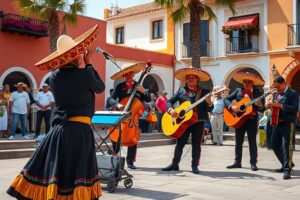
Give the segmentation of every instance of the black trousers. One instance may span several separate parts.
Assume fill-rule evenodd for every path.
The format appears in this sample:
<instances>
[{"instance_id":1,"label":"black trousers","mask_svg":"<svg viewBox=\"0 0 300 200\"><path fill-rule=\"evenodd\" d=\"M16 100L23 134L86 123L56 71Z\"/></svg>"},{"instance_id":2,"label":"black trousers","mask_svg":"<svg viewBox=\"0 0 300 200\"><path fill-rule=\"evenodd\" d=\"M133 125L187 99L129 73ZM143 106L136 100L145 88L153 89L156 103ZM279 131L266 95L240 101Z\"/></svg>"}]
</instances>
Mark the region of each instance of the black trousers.
<instances>
[{"instance_id":1,"label":"black trousers","mask_svg":"<svg viewBox=\"0 0 300 200\"><path fill-rule=\"evenodd\" d=\"M246 131L247 133L249 146L250 156L250 163L252 164L256 164L257 162L257 155L258 157L257 150L257 143L256 138L258 130L258 122L257 118L253 118L255 119L249 119L239 128L235 130L235 162L237 163L241 163L242 159L242 153L244 138Z\"/></svg>"},{"instance_id":2,"label":"black trousers","mask_svg":"<svg viewBox=\"0 0 300 200\"><path fill-rule=\"evenodd\" d=\"M290 123L286 122L287 123L279 123L278 126L274 127L273 126L273 130L271 142L271 146L276 156L282 165L284 171L291 171L291 167L293 151L293 141L292 143L295 125L294 123Z\"/></svg>"},{"instance_id":3,"label":"black trousers","mask_svg":"<svg viewBox=\"0 0 300 200\"><path fill-rule=\"evenodd\" d=\"M175 148L174 157L172 163L172 164L177 165L178 165L181 159L182 154L183 150L184 147L187 142L190 135L191 133L192 135L192 167L197 167L199 164L200 157L201 151L201 142L203 134L204 126L204 122L197 122L189 127L184 133L182 136L177 139L176 147Z\"/></svg>"},{"instance_id":4,"label":"black trousers","mask_svg":"<svg viewBox=\"0 0 300 200\"><path fill-rule=\"evenodd\" d=\"M136 155L137 149L137 145L132 146L128 147L127 151L127 155L126 159L127 163L132 164L134 163L132 162L135 162ZM115 142L112 142L113 146L113 150L117 153L120 151L120 145Z\"/></svg>"},{"instance_id":5,"label":"black trousers","mask_svg":"<svg viewBox=\"0 0 300 200\"><path fill-rule=\"evenodd\" d=\"M49 131L50 129L50 124L51 110L41 111L43 110L38 110L37 113L36 131L36 135L39 135L40 133L41 125L43 117L44 118L46 129L46 133L45 131L46 135Z\"/></svg>"}]
</instances>

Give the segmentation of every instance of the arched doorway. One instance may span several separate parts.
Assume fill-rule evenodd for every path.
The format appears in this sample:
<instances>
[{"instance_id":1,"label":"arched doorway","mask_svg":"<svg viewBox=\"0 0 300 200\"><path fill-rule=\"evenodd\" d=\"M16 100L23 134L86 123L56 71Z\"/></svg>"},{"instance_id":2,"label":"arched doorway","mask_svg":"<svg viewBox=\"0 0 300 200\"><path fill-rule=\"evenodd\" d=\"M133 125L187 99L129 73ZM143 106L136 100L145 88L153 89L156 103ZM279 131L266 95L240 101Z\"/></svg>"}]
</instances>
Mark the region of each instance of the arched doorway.
<instances>
[{"instance_id":1,"label":"arched doorway","mask_svg":"<svg viewBox=\"0 0 300 200\"><path fill-rule=\"evenodd\" d=\"M236 70L232 72L231 73L227 78L228 79L224 82L229 83L227 84L229 89L230 89L229 94L233 92L237 87L243 87L243 85L239 83L232 78L234 74L238 73L239 72L247 72L255 74L261 77L260 73L254 69L252 68L246 67L248 68L241 68ZM256 87L261 91L263 91L263 86L254 86Z\"/></svg>"},{"instance_id":2,"label":"arched doorway","mask_svg":"<svg viewBox=\"0 0 300 200\"><path fill-rule=\"evenodd\" d=\"M149 89L149 92L152 93L153 93L157 95L157 93L160 89L159 90L159 86L154 76L152 75L147 75L144 79L142 84L145 89Z\"/></svg>"},{"instance_id":3,"label":"arched doorway","mask_svg":"<svg viewBox=\"0 0 300 200\"><path fill-rule=\"evenodd\" d=\"M24 73L20 72L13 72L9 74L8 74L5 78L3 82L3 85L7 84L10 85L11 92L15 91L16 89L15 84L19 83L17 82L22 82L26 84L31 87L32 87L31 81L29 79Z\"/></svg>"},{"instance_id":4,"label":"arched doorway","mask_svg":"<svg viewBox=\"0 0 300 200\"><path fill-rule=\"evenodd\" d=\"M290 87L291 85L291 88L295 90L300 96L300 70L298 70L294 75L291 80Z\"/></svg>"}]
</instances>

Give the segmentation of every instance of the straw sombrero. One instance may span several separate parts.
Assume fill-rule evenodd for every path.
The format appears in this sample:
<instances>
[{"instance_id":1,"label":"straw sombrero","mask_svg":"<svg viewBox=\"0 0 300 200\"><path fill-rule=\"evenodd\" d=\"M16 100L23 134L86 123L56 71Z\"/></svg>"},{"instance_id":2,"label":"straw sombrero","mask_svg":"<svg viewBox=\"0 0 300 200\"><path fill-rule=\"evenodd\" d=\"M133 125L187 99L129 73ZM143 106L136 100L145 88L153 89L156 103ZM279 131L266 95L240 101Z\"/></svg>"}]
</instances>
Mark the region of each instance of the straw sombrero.
<instances>
[{"instance_id":1,"label":"straw sombrero","mask_svg":"<svg viewBox=\"0 0 300 200\"><path fill-rule=\"evenodd\" d=\"M62 35L58 38L57 43L57 50L37 63L36 62L35 66L44 71L45 70L50 70L58 68L65 65L69 63L73 60L78 56L84 53L85 50L90 47L93 42L97 36L98 30L97 31L98 25L95 25L94 27L90 29L80 36L78 37L74 40L69 36L65 35Z\"/></svg>"},{"instance_id":2,"label":"straw sombrero","mask_svg":"<svg viewBox=\"0 0 300 200\"><path fill-rule=\"evenodd\" d=\"M112 76L111 77L112 80L116 80L124 77L122 76L127 73L132 72L135 74L138 73L144 69L145 65L145 63L138 63L136 64L125 64L121 66L121 68L122 70L116 73Z\"/></svg>"},{"instance_id":3,"label":"straw sombrero","mask_svg":"<svg viewBox=\"0 0 300 200\"><path fill-rule=\"evenodd\" d=\"M187 68L183 68L176 71L175 72L174 74L176 79L180 80L181 81L186 81L186 76L189 75L196 75L199 79L201 81L207 81L211 79L209 74L206 72L198 68L188 67Z\"/></svg>"},{"instance_id":4,"label":"straw sombrero","mask_svg":"<svg viewBox=\"0 0 300 200\"><path fill-rule=\"evenodd\" d=\"M244 79L245 80L249 80L253 82L253 85L264 85L265 81L259 76L255 74L247 72L240 72L236 74L233 77L233 79L242 84L243 84Z\"/></svg>"},{"instance_id":5,"label":"straw sombrero","mask_svg":"<svg viewBox=\"0 0 300 200\"><path fill-rule=\"evenodd\" d=\"M13 86L17 87L22 86L24 88L28 87L26 86L28 85L22 82L19 82Z\"/></svg>"}]
</instances>

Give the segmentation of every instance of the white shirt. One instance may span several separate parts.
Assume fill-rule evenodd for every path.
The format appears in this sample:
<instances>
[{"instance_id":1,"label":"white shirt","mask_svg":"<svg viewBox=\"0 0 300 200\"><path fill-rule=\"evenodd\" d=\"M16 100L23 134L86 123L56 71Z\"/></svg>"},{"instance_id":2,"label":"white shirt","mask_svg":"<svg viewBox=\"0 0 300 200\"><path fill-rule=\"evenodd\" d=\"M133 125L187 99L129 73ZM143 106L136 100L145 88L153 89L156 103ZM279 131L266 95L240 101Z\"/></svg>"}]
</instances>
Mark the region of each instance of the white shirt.
<instances>
[{"instance_id":1,"label":"white shirt","mask_svg":"<svg viewBox=\"0 0 300 200\"><path fill-rule=\"evenodd\" d=\"M14 91L11 96L10 101L13 102L12 111L13 113L22 114L26 114L28 113L27 106L30 102L29 96L27 92L24 91L20 93L18 91Z\"/></svg>"},{"instance_id":2,"label":"white shirt","mask_svg":"<svg viewBox=\"0 0 300 200\"><path fill-rule=\"evenodd\" d=\"M53 103L54 102L54 98L52 93L49 91L45 93L42 91L40 92L38 92L36 96L36 100L35 98L36 102L37 102L43 106L46 106L50 104L51 101ZM48 107L47 110L51 110L51 107ZM40 106L39 108L38 106L38 110L41 110Z\"/></svg>"},{"instance_id":3,"label":"white shirt","mask_svg":"<svg viewBox=\"0 0 300 200\"><path fill-rule=\"evenodd\" d=\"M219 98L221 99L215 99L214 104L213 102L214 106L214 110L213 108L212 113L216 113L219 114L223 113L224 108L225 104L224 102L224 98Z\"/></svg>"}]
</instances>

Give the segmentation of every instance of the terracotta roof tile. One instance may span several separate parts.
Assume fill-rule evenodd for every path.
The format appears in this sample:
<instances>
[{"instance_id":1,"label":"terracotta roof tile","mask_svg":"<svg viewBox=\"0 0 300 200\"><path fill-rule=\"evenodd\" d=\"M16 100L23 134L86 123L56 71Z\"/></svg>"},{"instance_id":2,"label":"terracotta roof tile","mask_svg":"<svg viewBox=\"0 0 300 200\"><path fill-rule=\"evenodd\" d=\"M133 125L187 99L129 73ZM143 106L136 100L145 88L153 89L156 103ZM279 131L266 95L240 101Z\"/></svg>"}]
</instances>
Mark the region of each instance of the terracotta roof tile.
<instances>
[{"instance_id":1,"label":"terracotta roof tile","mask_svg":"<svg viewBox=\"0 0 300 200\"><path fill-rule=\"evenodd\" d=\"M127 17L143 14L157 11L162 10L165 8L158 5L154 2L150 2L152 3L148 3L135 6L122 9L118 10L117 14L106 19L108 21L117 19Z\"/></svg>"}]
</instances>

